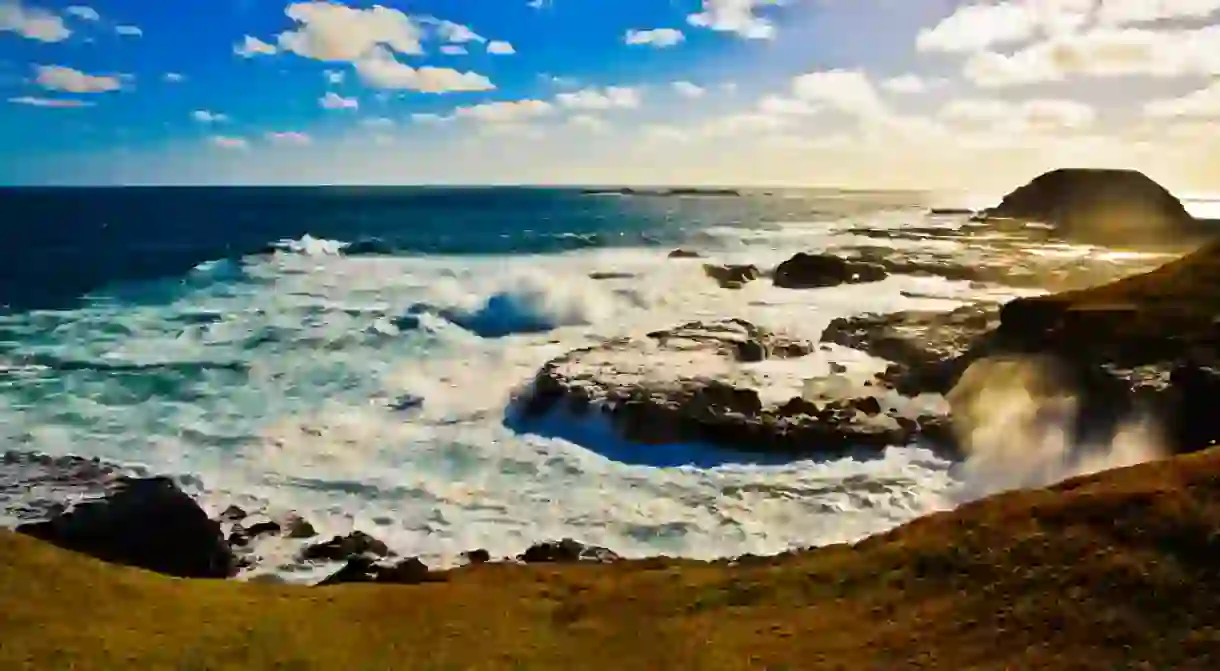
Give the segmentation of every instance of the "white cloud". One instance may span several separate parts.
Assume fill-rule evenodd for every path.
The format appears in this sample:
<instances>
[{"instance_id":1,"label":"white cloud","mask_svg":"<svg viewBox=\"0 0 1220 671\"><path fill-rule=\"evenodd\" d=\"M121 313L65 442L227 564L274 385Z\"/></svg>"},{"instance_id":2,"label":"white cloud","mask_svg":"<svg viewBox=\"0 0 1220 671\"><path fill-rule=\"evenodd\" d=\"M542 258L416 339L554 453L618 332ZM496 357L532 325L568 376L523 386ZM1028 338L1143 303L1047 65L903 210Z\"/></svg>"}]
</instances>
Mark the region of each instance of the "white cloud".
<instances>
[{"instance_id":1,"label":"white cloud","mask_svg":"<svg viewBox=\"0 0 1220 671\"><path fill-rule=\"evenodd\" d=\"M61 42L72 34L59 16L46 10L35 8L27 8L16 2L0 2L0 32L14 32L26 38L46 42Z\"/></svg>"},{"instance_id":2,"label":"white cloud","mask_svg":"<svg viewBox=\"0 0 1220 671\"><path fill-rule=\"evenodd\" d=\"M39 97L25 96L8 98L8 103L47 108L80 108L93 106L94 102L71 99L52 99Z\"/></svg>"},{"instance_id":3,"label":"white cloud","mask_svg":"<svg viewBox=\"0 0 1220 671\"><path fill-rule=\"evenodd\" d=\"M1114 25L1124 25L1155 22L1170 19L1203 19L1220 9L1220 0L1105 0L1097 6L1097 19L1100 23Z\"/></svg>"},{"instance_id":4,"label":"white cloud","mask_svg":"<svg viewBox=\"0 0 1220 671\"><path fill-rule=\"evenodd\" d=\"M1156 30L1127 28L1101 28L1041 41L1010 54L987 52L976 54L966 62L964 73L969 80L982 87L1004 87L1065 80L1073 76L1108 77L1138 75L1160 77L1220 74L1220 24L1201 28Z\"/></svg>"},{"instance_id":5,"label":"white cloud","mask_svg":"<svg viewBox=\"0 0 1220 671\"><path fill-rule=\"evenodd\" d=\"M263 55L275 55L278 51L277 47L252 36L246 35L241 43L234 45L233 51L237 55L247 58Z\"/></svg>"},{"instance_id":6,"label":"white cloud","mask_svg":"<svg viewBox=\"0 0 1220 671\"><path fill-rule=\"evenodd\" d=\"M666 48L675 46L685 41L685 36L682 31L670 28L658 28L660 29L643 30L631 29L626 32L624 42L629 45L647 45L657 48Z\"/></svg>"},{"instance_id":7,"label":"white cloud","mask_svg":"<svg viewBox=\"0 0 1220 671\"><path fill-rule=\"evenodd\" d=\"M963 99L949 102L940 111L939 116L950 124L964 129L1007 133L1051 132L1083 129L1092 125L1096 121L1097 113L1092 107L1076 101L1053 99L1035 99L1017 103L995 99Z\"/></svg>"},{"instance_id":8,"label":"white cloud","mask_svg":"<svg viewBox=\"0 0 1220 671\"><path fill-rule=\"evenodd\" d=\"M414 123L427 124L439 124L448 122L452 120L452 117L433 113L415 113L411 115L411 119Z\"/></svg>"},{"instance_id":9,"label":"white cloud","mask_svg":"<svg viewBox=\"0 0 1220 671\"><path fill-rule=\"evenodd\" d=\"M42 65L35 68L37 72L36 81L42 87L51 90L65 91L75 93L94 93L116 91L121 88L121 81L117 76L90 75L74 69L62 66L50 66Z\"/></svg>"},{"instance_id":10,"label":"white cloud","mask_svg":"<svg viewBox=\"0 0 1220 671\"><path fill-rule=\"evenodd\" d=\"M702 12L688 15L687 20L690 25L725 32L732 32L748 39L770 39L774 37L775 29L772 22L756 14L760 7L779 4L779 0L702 0Z\"/></svg>"},{"instance_id":11,"label":"white cloud","mask_svg":"<svg viewBox=\"0 0 1220 671\"><path fill-rule=\"evenodd\" d=\"M486 48L487 53L495 55L511 55L516 53L515 49L512 44L506 41L497 40L488 41Z\"/></svg>"},{"instance_id":12,"label":"white cloud","mask_svg":"<svg viewBox=\"0 0 1220 671\"><path fill-rule=\"evenodd\" d=\"M883 88L894 93L920 93L928 90L928 84L921 78L912 74L908 74L888 79L881 84Z\"/></svg>"},{"instance_id":13,"label":"white cloud","mask_svg":"<svg viewBox=\"0 0 1220 671\"><path fill-rule=\"evenodd\" d=\"M311 144L312 138L307 134L301 132L291 131L272 131L265 134L266 139L271 143L280 145L301 146Z\"/></svg>"},{"instance_id":14,"label":"white cloud","mask_svg":"<svg viewBox=\"0 0 1220 671\"><path fill-rule=\"evenodd\" d=\"M361 125L372 128L387 128L392 127L395 125L392 119L385 117L372 117L361 120Z\"/></svg>"},{"instance_id":15,"label":"white cloud","mask_svg":"<svg viewBox=\"0 0 1220 671\"><path fill-rule=\"evenodd\" d=\"M476 33L468 27L464 25L445 20L427 20L430 22L434 22L437 27L437 33L440 38L445 41L458 44L470 42L485 42L486 38Z\"/></svg>"},{"instance_id":16,"label":"white cloud","mask_svg":"<svg viewBox=\"0 0 1220 671\"><path fill-rule=\"evenodd\" d=\"M642 134L646 143L683 143L688 142L692 139L689 133L675 126L667 124L647 124L642 129Z\"/></svg>"},{"instance_id":17,"label":"white cloud","mask_svg":"<svg viewBox=\"0 0 1220 671\"><path fill-rule=\"evenodd\" d=\"M208 142L213 146L220 149L229 150L245 150L249 148L249 144L247 140L243 138L237 137L219 135L215 135L208 138Z\"/></svg>"},{"instance_id":18,"label":"white cloud","mask_svg":"<svg viewBox=\"0 0 1220 671\"><path fill-rule=\"evenodd\" d=\"M555 109L553 105L545 101L533 99L525 99L516 101L500 101L456 108L454 113L456 117L469 118L492 124L514 124L552 114Z\"/></svg>"},{"instance_id":19,"label":"white cloud","mask_svg":"<svg viewBox=\"0 0 1220 671\"><path fill-rule=\"evenodd\" d=\"M573 109L588 110L603 110L615 108L636 108L640 106L641 96L637 89L626 87L608 87L602 91L592 88L556 94L556 100L561 106Z\"/></svg>"},{"instance_id":20,"label":"white cloud","mask_svg":"<svg viewBox=\"0 0 1220 671\"><path fill-rule=\"evenodd\" d=\"M603 133L607 131L609 127L608 123L604 120L593 115L585 114L578 114L569 118L567 123L571 127L596 133Z\"/></svg>"},{"instance_id":21,"label":"white cloud","mask_svg":"<svg viewBox=\"0 0 1220 671\"><path fill-rule=\"evenodd\" d=\"M183 74L175 72L166 72L163 76L163 80L170 83L179 83L183 82L187 78Z\"/></svg>"},{"instance_id":22,"label":"white cloud","mask_svg":"<svg viewBox=\"0 0 1220 671\"><path fill-rule=\"evenodd\" d=\"M675 91L681 95L688 98L698 98L703 96L706 91L704 88L692 83L688 81L678 81L671 84Z\"/></svg>"},{"instance_id":23,"label":"white cloud","mask_svg":"<svg viewBox=\"0 0 1220 671\"><path fill-rule=\"evenodd\" d=\"M371 56L374 52L388 49L398 53L419 55L423 53L421 41L423 34L422 27L401 11L377 5L369 9L358 9L331 2L299 2L287 6L284 13L299 25L298 29L280 33L276 41L281 49L308 58L324 61L355 61Z\"/></svg>"},{"instance_id":24,"label":"white cloud","mask_svg":"<svg viewBox=\"0 0 1220 671\"><path fill-rule=\"evenodd\" d=\"M795 77L792 82L792 93L799 99L811 102L821 103L843 112L858 116L877 116L885 113L885 108L875 88L866 74L858 70L831 70L809 73Z\"/></svg>"},{"instance_id":25,"label":"white cloud","mask_svg":"<svg viewBox=\"0 0 1220 671\"><path fill-rule=\"evenodd\" d=\"M345 109L359 109L359 101L355 98L346 98L341 96L334 92L327 92L319 101L320 106L326 109L332 110Z\"/></svg>"},{"instance_id":26,"label":"white cloud","mask_svg":"<svg viewBox=\"0 0 1220 671\"><path fill-rule=\"evenodd\" d=\"M449 55L465 55L469 53L467 48L461 45L454 44L450 45L444 45L440 47L440 51L444 54Z\"/></svg>"},{"instance_id":27,"label":"white cloud","mask_svg":"<svg viewBox=\"0 0 1220 671\"><path fill-rule=\"evenodd\" d=\"M714 137L739 136L745 134L752 136L771 133L780 130L789 122L789 118L770 114L754 112L745 112L716 118L706 122L699 127L698 131L702 136Z\"/></svg>"},{"instance_id":28,"label":"white cloud","mask_svg":"<svg viewBox=\"0 0 1220 671\"><path fill-rule=\"evenodd\" d=\"M816 113L818 108L803 100L772 95L768 95L760 100L757 107L760 112L767 115L779 116L792 115L807 115Z\"/></svg>"},{"instance_id":29,"label":"white cloud","mask_svg":"<svg viewBox=\"0 0 1220 671\"><path fill-rule=\"evenodd\" d=\"M917 48L922 51L963 52L977 51L1001 44L1027 40L1034 36L1037 26L1036 17L1022 2L1007 1L993 4L973 4L960 6L949 16L931 28L922 30L917 37Z\"/></svg>"},{"instance_id":30,"label":"white cloud","mask_svg":"<svg viewBox=\"0 0 1220 671\"><path fill-rule=\"evenodd\" d=\"M195 110L191 116L195 121L206 124L227 122L229 119L227 115L206 110Z\"/></svg>"},{"instance_id":31,"label":"white cloud","mask_svg":"<svg viewBox=\"0 0 1220 671\"><path fill-rule=\"evenodd\" d=\"M428 66L413 68L400 62L387 49L377 48L367 57L355 62L356 71L365 84L383 89L408 90L439 94L453 92L474 92L495 90L495 86L487 77L472 71L463 72L453 69Z\"/></svg>"},{"instance_id":32,"label":"white cloud","mask_svg":"<svg viewBox=\"0 0 1220 671\"><path fill-rule=\"evenodd\" d=\"M116 25L114 29L116 34L121 36L136 37L143 37L143 30L137 26L131 25Z\"/></svg>"},{"instance_id":33,"label":"white cloud","mask_svg":"<svg viewBox=\"0 0 1220 671\"><path fill-rule=\"evenodd\" d=\"M88 21L99 21L101 18L100 14L94 9L88 6L78 6L70 6L65 9L63 13Z\"/></svg>"},{"instance_id":34,"label":"white cloud","mask_svg":"<svg viewBox=\"0 0 1220 671\"><path fill-rule=\"evenodd\" d=\"M342 84L345 78L345 72L340 70L324 70L323 74L327 82L332 85Z\"/></svg>"},{"instance_id":35,"label":"white cloud","mask_svg":"<svg viewBox=\"0 0 1220 671\"><path fill-rule=\"evenodd\" d=\"M1183 118L1206 119L1220 119L1220 81L1215 81L1211 85L1178 98L1152 101L1147 103L1144 107L1145 115L1156 118Z\"/></svg>"}]
</instances>

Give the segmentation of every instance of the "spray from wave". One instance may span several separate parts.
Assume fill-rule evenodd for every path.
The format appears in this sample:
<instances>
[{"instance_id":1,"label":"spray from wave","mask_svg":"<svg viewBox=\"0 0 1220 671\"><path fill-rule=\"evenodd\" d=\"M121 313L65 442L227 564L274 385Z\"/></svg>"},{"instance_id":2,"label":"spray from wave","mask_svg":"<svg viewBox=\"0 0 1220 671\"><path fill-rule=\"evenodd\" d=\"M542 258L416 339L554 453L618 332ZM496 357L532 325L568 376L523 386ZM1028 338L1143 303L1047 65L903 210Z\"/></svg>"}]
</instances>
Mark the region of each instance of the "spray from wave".
<instances>
[{"instance_id":1,"label":"spray from wave","mask_svg":"<svg viewBox=\"0 0 1220 671\"><path fill-rule=\"evenodd\" d=\"M1070 478L1159 459L1166 453L1159 425L1150 417L1124 405L1119 395L1109 398L1086 386L1061 363L1048 357L1007 356L983 359L972 363L947 397L952 410L957 441L967 457L957 470L962 483L952 497L959 503L1007 490L1047 486Z\"/></svg>"}]
</instances>

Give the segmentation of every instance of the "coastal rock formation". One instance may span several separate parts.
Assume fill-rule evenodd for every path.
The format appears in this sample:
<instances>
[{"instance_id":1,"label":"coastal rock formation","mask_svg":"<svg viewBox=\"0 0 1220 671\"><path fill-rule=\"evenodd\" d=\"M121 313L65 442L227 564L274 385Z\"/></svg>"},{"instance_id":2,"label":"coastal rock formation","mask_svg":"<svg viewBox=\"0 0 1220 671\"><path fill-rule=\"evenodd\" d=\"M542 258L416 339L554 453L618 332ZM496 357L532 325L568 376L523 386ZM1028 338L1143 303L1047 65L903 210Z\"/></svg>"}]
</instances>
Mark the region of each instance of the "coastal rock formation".
<instances>
[{"instance_id":1,"label":"coastal rock formation","mask_svg":"<svg viewBox=\"0 0 1220 671\"><path fill-rule=\"evenodd\" d=\"M722 288L731 289L739 289L749 282L759 278L761 274L756 265L721 265L705 264L703 267L706 274L719 283Z\"/></svg>"},{"instance_id":2,"label":"coastal rock formation","mask_svg":"<svg viewBox=\"0 0 1220 671\"><path fill-rule=\"evenodd\" d=\"M432 581L444 580L434 573L419 559L412 557L393 564L378 563L374 558L364 555L357 555L348 559L345 565L336 572L318 583L318 586L352 583L370 583L412 585Z\"/></svg>"},{"instance_id":3,"label":"coastal rock formation","mask_svg":"<svg viewBox=\"0 0 1220 671\"><path fill-rule=\"evenodd\" d=\"M17 531L49 542L64 548L91 555L106 561L130 565L177 577L226 578L235 574L237 568L233 553L223 537L218 523L208 518L207 514L168 477L122 478L105 498L82 503L45 521L19 525Z\"/></svg>"},{"instance_id":4,"label":"coastal rock formation","mask_svg":"<svg viewBox=\"0 0 1220 671\"><path fill-rule=\"evenodd\" d=\"M753 378L747 364L773 358L801 357L811 352L811 344L777 335L741 319L716 322L694 322L639 338L619 339L597 346L576 350L546 363L515 407L526 420L557 409L577 414L600 412L630 441L645 444L704 442L749 451L791 455L839 455L858 448L877 450L911 441L923 424L934 426L935 418L904 415L894 408L884 390L860 385L854 395L808 399L797 393L780 399L763 378ZM765 401L760 389L771 397Z\"/></svg>"},{"instance_id":5,"label":"coastal rock formation","mask_svg":"<svg viewBox=\"0 0 1220 671\"><path fill-rule=\"evenodd\" d=\"M309 545L302 549L300 556L303 561L346 561L354 557L372 555L383 557L389 556L391 552L385 543L361 531L354 531L345 536L335 536L325 542Z\"/></svg>"},{"instance_id":6,"label":"coastal rock formation","mask_svg":"<svg viewBox=\"0 0 1220 671\"><path fill-rule=\"evenodd\" d=\"M826 254L809 254L801 252L780 264L775 270L773 281L776 286L791 289L804 289L830 287L846 284L863 283L884 280L889 274L881 265L866 261L859 261Z\"/></svg>"},{"instance_id":7,"label":"coastal rock formation","mask_svg":"<svg viewBox=\"0 0 1220 671\"><path fill-rule=\"evenodd\" d=\"M1187 212L1180 201L1159 184L1140 172L1128 170L1059 169L1042 175L1004 197L1000 204L981 213L981 219L1005 218L1043 222L1054 226L1058 234L1067 239L1103 245L1137 245L1178 243L1183 235L1196 236L1202 234L1199 223Z\"/></svg>"},{"instance_id":8,"label":"coastal rock formation","mask_svg":"<svg viewBox=\"0 0 1220 671\"><path fill-rule=\"evenodd\" d=\"M586 545L569 538L554 542L544 542L535 544L518 556L518 560L528 564L545 563L569 563L584 562L609 563L621 560L620 556L608 548Z\"/></svg>"}]
</instances>

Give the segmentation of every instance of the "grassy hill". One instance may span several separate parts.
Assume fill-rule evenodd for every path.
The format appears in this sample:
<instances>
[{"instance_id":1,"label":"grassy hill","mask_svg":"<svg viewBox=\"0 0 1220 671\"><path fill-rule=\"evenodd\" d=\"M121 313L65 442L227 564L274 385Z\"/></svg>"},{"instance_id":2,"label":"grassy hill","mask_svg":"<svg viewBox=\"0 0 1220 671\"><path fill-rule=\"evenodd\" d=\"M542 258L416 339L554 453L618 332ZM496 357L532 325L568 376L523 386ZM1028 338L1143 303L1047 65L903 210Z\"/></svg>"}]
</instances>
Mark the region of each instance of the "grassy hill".
<instances>
[{"instance_id":1,"label":"grassy hill","mask_svg":"<svg viewBox=\"0 0 1220 671\"><path fill-rule=\"evenodd\" d=\"M1220 451L1209 451L1067 482L1051 489L1002 495L925 518L853 546L838 546L733 565L650 559L610 566L483 566L450 571L442 582L413 586L351 585L321 588L181 580L106 564L6 532L0 534L0 668L11 669L618 669L853 669L937 668L1208 669L1220 666L1220 478Z\"/></svg>"}]
</instances>

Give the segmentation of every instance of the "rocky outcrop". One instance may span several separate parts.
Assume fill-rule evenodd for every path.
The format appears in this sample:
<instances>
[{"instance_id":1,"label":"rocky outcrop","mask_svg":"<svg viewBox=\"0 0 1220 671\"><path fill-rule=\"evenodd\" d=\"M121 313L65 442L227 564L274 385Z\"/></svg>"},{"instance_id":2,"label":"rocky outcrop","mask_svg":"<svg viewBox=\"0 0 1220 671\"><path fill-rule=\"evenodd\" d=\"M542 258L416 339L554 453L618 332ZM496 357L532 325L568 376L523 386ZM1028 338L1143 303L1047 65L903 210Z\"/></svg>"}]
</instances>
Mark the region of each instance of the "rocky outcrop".
<instances>
[{"instance_id":1,"label":"rocky outcrop","mask_svg":"<svg viewBox=\"0 0 1220 671\"><path fill-rule=\"evenodd\" d=\"M983 219L1006 218L1044 222L1055 227L1057 233L1064 238L1088 243L1119 246L1180 243L1182 236L1201 236L1206 234L1177 198L1160 185L1142 173L1129 170L1060 169L1042 175L1004 197L1000 204L981 213Z\"/></svg>"},{"instance_id":2,"label":"rocky outcrop","mask_svg":"<svg viewBox=\"0 0 1220 671\"><path fill-rule=\"evenodd\" d=\"M303 561L346 561L354 557L373 555L383 557L389 556L391 552L385 543L361 531L354 531L346 536L335 536L327 541L307 546L301 550L300 556Z\"/></svg>"},{"instance_id":3,"label":"rocky outcrop","mask_svg":"<svg viewBox=\"0 0 1220 671\"><path fill-rule=\"evenodd\" d=\"M884 280L889 274L881 265L866 261L860 261L827 254L808 254L802 252L783 262L775 269L773 281L777 287L792 289L805 289L831 287L847 284L863 283Z\"/></svg>"},{"instance_id":4,"label":"rocky outcrop","mask_svg":"<svg viewBox=\"0 0 1220 671\"><path fill-rule=\"evenodd\" d=\"M840 455L858 449L877 450L911 441L923 424L932 425L935 419L906 416L893 407L884 390L860 386L858 397L806 398L799 396L765 400L759 391L768 384L764 378L753 378L746 364L767 359L805 356L811 349L810 343L784 338L740 319L720 322L692 323L639 338L621 339L571 352L544 365L515 407L526 421L557 409L580 415L592 412L604 414L625 439L642 444L702 442L748 451L789 455Z\"/></svg>"},{"instance_id":5,"label":"rocky outcrop","mask_svg":"<svg viewBox=\"0 0 1220 671\"><path fill-rule=\"evenodd\" d=\"M218 523L208 518L207 514L169 478L121 478L105 498L82 503L45 521L19 525L17 531L46 541L67 549L87 554L106 561L134 566L178 577L225 578L235 575L237 567L232 551L223 537Z\"/></svg>"},{"instance_id":6,"label":"rocky outcrop","mask_svg":"<svg viewBox=\"0 0 1220 671\"><path fill-rule=\"evenodd\" d=\"M749 282L761 277L761 271L754 265L723 265L705 264L703 268L706 274L717 282L722 288L731 289L739 289Z\"/></svg>"},{"instance_id":7,"label":"rocky outcrop","mask_svg":"<svg viewBox=\"0 0 1220 671\"><path fill-rule=\"evenodd\" d=\"M414 585L429 582L443 581L443 575L431 571L420 559L412 557L392 564L382 563L366 555L359 555L349 558L343 567L320 582L317 586L357 583L368 583Z\"/></svg>"},{"instance_id":8,"label":"rocky outcrop","mask_svg":"<svg viewBox=\"0 0 1220 671\"><path fill-rule=\"evenodd\" d=\"M518 556L518 560L527 563L574 563L581 562L610 563L621 560L620 556L611 550L603 547L587 545L568 538L555 542L544 542L535 544Z\"/></svg>"}]
</instances>

